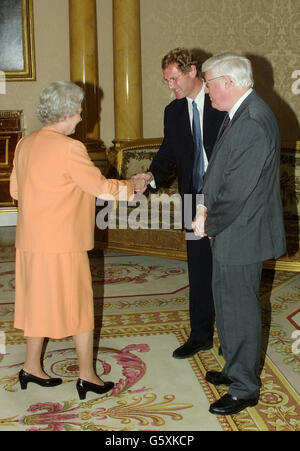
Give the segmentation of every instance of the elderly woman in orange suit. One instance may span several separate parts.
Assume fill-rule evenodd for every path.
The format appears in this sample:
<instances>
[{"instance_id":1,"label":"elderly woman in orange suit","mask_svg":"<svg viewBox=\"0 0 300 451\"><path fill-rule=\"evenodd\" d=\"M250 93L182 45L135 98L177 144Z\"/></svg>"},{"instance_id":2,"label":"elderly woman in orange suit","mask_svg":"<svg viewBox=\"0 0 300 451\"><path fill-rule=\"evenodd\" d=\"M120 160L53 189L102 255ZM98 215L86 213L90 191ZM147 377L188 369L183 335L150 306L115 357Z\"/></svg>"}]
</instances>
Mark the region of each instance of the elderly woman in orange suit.
<instances>
[{"instance_id":1,"label":"elderly woman in orange suit","mask_svg":"<svg viewBox=\"0 0 300 451\"><path fill-rule=\"evenodd\" d=\"M29 381L47 387L62 384L62 379L49 377L43 370L41 363L41 356L44 337L59 339L69 336L73 336L79 363L79 378L76 386L80 399L85 399L87 390L101 395L113 388L113 382L103 382L96 374L93 365L93 340L94 318L91 276L87 251L94 247L95 197L104 197L109 194L120 200L126 200L136 191L140 190L139 181L106 179L91 161L84 145L80 142L68 136L74 132L76 125L80 122L81 104L84 92L76 85L69 82L54 82L43 89L40 96L37 113L43 127L20 140L15 151L14 166L10 181L10 189L12 197L18 200L18 219L16 233L16 275L14 328L23 330L27 339L26 356L23 368L18 375L22 390L26 389Z\"/></svg>"}]
</instances>

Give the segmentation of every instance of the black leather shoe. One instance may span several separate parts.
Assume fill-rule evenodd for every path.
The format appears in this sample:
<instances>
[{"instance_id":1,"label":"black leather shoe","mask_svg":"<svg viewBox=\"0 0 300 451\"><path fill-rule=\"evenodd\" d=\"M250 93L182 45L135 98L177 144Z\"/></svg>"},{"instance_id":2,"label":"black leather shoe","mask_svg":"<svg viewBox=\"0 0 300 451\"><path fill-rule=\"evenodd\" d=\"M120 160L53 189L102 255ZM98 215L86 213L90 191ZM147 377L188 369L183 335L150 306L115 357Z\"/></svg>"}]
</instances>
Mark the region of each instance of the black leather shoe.
<instances>
[{"instance_id":1,"label":"black leather shoe","mask_svg":"<svg viewBox=\"0 0 300 451\"><path fill-rule=\"evenodd\" d=\"M105 382L104 385L94 384L84 380L78 378L76 386L78 393L80 399L82 400L86 398L86 393L89 391L93 392L97 394L104 394L110 390L114 387L114 383L110 382Z\"/></svg>"},{"instance_id":2,"label":"black leather shoe","mask_svg":"<svg viewBox=\"0 0 300 451\"><path fill-rule=\"evenodd\" d=\"M216 415L230 415L235 414L243 410L248 407L253 407L258 403L259 397L248 399L234 399L230 394L226 394L210 406L209 412Z\"/></svg>"},{"instance_id":3,"label":"black leather shoe","mask_svg":"<svg viewBox=\"0 0 300 451\"><path fill-rule=\"evenodd\" d=\"M29 373L28 373L22 369L19 373L19 380L21 387L22 390L27 389L27 384L30 382L37 384L44 387L53 387L62 384L62 379L58 378L50 378L48 379L40 378Z\"/></svg>"},{"instance_id":4,"label":"black leather shoe","mask_svg":"<svg viewBox=\"0 0 300 451\"><path fill-rule=\"evenodd\" d=\"M191 357L198 352L202 350L208 350L212 348L213 346L213 342L211 341L206 343L202 343L196 342L190 339L188 339L186 343L180 347L176 349L173 353L173 357L179 359L183 359Z\"/></svg>"},{"instance_id":5,"label":"black leather shoe","mask_svg":"<svg viewBox=\"0 0 300 451\"><path fill-rule=\"evenodd\" d=\"M222 385L229 386L232 382L231 380L222 374L222 372L213 371L209 371L206 373L206 377L205 377L208 382L213 384L217 386Z\"/></svg>"}]
</instances>

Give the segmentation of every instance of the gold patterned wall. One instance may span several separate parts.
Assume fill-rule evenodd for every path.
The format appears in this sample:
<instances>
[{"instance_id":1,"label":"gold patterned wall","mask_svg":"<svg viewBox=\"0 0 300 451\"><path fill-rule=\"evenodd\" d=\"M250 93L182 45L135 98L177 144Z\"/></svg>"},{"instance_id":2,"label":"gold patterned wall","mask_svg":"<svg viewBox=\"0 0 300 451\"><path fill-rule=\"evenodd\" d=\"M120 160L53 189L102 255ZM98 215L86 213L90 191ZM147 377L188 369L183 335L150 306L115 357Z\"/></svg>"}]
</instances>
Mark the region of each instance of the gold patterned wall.
<instances>
[{"instance_id":1,"label":"gold patterned wall","mask_svg":"<svg viewBox=\"0 0 300 451\"><path fill-rule=\"evenodd\" d=\"M283 139L300 139L300 0L154 0L141 0L141 17L143 72L144 136L150 137L162 135L162 110L170 100L170 94L161 79L160 60L169 49L179 46L197 48L204 58L214 54L226 51L240 52L248 56L252 62L255 76L255 88L271 106L278 118ZM292 76L298 76L298 81Z\"/></svg>"},{"instance_id":2,"label":"gold patterned wall","mask_svg":"<svg viewBox=\"0 0 300 451\"><path fill-rule=\"evenodd\" d=\"M278 117L284 139L300 139L299 125L300 119L300 49L299 41L300 19L300 0L140 0L141 18L142 67L143 87L143 121L144 137L159 137L163 135L163 109L171 99L168 89L163 83L160 66L161 58L172 48L178 46L197 47L205 57L215 53L231 50L248 54L253 62L257 89L272 106ZM37 79L33 82L20 82L8 83L6 95L0 95L1 109L24 109L25 132L29 133L40 125L35 116L36 101L41 88L50 81L69 78L69 33L68 0L34 0L34 13ZM101 107L100 128L101 138L108 148L114 138L113 39L112 0L97 0L99 84L103 92ZM299 71L298 80L291 77Z\"/></svg>"},{"instance_id":3,"label":"gold patterned wall","mask_svg":"<svg viewBox=\"0 0 300 451\"><path fill-rule=\"evenodd\" d=\"M0 110L24 110L24 125L25 129L24 133L28 133L41 126L37 118L35 113L39 95L42 88L48 83L55 80L65 80L69 79L69 35L68 12L68 0L33 0L35 46L36 66L36 81L10 82L6 82L6 95L0 95Z\"/></svg>"}]
</instances>

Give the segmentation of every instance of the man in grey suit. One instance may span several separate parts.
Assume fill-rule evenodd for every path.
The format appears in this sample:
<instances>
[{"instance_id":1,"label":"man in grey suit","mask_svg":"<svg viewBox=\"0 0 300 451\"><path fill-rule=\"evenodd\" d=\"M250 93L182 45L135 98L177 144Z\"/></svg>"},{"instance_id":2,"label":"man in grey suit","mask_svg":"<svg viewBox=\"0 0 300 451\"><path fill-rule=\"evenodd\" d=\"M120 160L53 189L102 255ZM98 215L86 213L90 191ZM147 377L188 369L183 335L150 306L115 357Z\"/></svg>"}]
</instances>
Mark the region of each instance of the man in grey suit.
<instances>
[{"instance_id":1,"label":"man in grey suit","mask_svg":"<svg viewBox=\"0 0 300 451\"><path fill-rule=\"evenodd\" d=\"M253 82L251 63L247 58L229 53L209 58L202 66L206 81L206 89L211 99L213 108L228 112L221 127L205 177L203 189L204 198L203 205L199 205L193 226L196 235L210 236L213 258L213 293L215 305L217 329L226 365L221 372L208 371L205 378L212 384L229 386L228 393L210 406L210 412L219 415L227 415L236 413L246 408L257 404L260 390L259 372L261 348L261 314L259 302L260 281L263 261L272 258L276 258L285 253L286 247L280 191L280 135L276 119L270 108L252 88Z\"/></svg>"}]
</instances>

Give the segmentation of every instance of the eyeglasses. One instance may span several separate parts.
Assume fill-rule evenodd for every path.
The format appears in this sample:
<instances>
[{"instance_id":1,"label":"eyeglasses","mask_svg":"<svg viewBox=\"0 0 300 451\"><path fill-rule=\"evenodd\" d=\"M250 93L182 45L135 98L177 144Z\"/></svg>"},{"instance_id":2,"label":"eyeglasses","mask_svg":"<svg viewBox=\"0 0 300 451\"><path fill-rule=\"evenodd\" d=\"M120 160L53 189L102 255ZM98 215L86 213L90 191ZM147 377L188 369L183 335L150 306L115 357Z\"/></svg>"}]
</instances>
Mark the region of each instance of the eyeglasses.
<instances>
[{"instance_id":1,"label":"eyeglasses","mask_svg":"<svg viewBox=\"0 0 300 451\"><path fill-rule=\"evenodd\" d=\"M167 84L172 83L176 83L178 79L179 79L183 76L187 74L182 73L176 77L171 77L167 79L168 78L163 78L163 81Z\"/></svg>"},{"instance_id":2,"label":"eyeglasses","mask_svg":"<svg viewBox=\"0 0 300 451\"><path fill-rule=\"evenodd\" d=\"M223 76L217 76L219 77L215 77L210 79L206 81L206 85L209 89L210 86L210 83L209 82L216 79L225 77Z\"/></svg>"}]
</instances>

